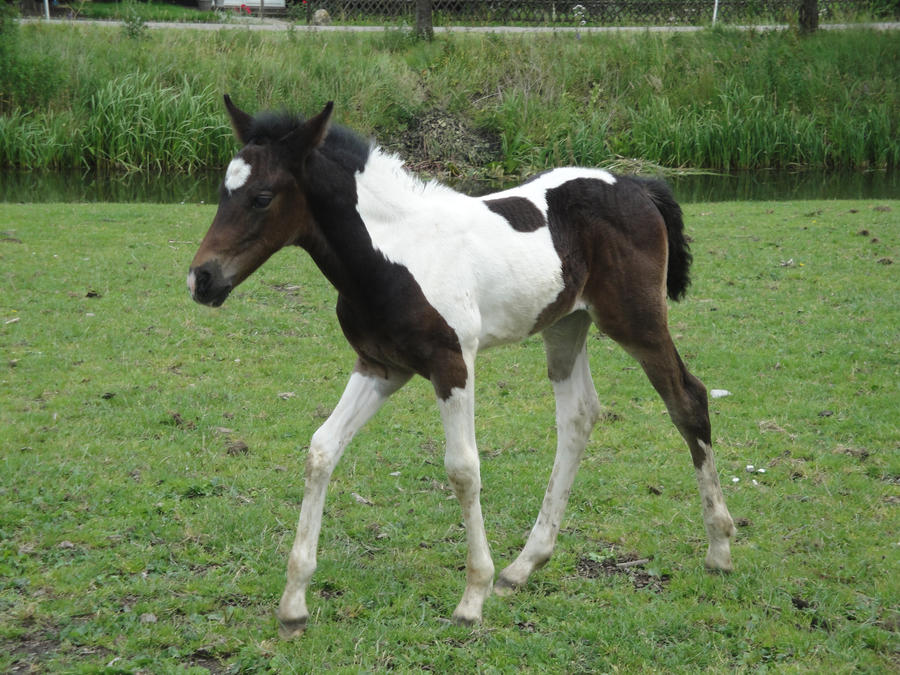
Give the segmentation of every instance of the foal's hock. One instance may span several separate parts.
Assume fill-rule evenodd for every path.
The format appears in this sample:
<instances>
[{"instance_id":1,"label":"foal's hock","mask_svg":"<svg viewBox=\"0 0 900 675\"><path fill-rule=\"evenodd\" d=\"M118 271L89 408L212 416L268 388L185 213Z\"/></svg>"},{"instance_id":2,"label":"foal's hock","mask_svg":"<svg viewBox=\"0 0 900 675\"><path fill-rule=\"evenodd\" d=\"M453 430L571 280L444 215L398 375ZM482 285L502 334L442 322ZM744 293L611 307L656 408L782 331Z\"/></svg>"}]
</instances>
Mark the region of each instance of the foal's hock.
<instances>
[{"instance_id":1,"label":"foal's hock","mask_svg":"<svg viewBox=\"0 0 900 675\"><path fill-rule=\"evenodd\" d=\"M446 436L445 467L464 516L468 545L466 587L452 618L465 624L481 621L483 601L491 592L506 593L525 583L531 573L546 563L553 550L575 472L600 409L588 365L585 340L592 323L639 361L689 448L696 473L709 546L705 565L718 571L731 569L729 540L734 531L715 470L705 387L685 368L668 332L666 295L677 301L688 288L691 257L683 232L681 211L664 182L613 175L597 169L565 168L548 171L515 188L475 199L435 182L424 183L405 169L401 160L346 129L331 125L332 102L311 120L285 115L248 115L224 97L236 136L243 146L227 168L215 217L190 267L187 284L196 302L219 307L235 287L281 248L295 244L305 249L338 292L337 316L344 333L359 357L335 411L313 435L307 460L305 490L278 614L283 637L301 633L308 620L305 592L314 570L327 485L338 460L354 435L394 392L417 374L432 381ZM537 332L543 336L556 407L559 446L542 506L522 552L494 581L494 569L481 514L479 461L474 430L474 363L479 349L524 339Z\"/></svg>"}]
</instances>

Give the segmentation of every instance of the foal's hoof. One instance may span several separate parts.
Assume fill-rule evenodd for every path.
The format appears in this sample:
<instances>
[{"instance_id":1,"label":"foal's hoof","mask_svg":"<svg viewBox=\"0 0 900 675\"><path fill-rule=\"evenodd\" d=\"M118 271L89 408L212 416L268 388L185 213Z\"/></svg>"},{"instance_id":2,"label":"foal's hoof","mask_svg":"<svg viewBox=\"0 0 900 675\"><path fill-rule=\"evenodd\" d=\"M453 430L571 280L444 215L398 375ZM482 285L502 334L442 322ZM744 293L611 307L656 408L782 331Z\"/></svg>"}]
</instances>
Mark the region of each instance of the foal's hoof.
<instances>
[{"instance_id":1,"label":"foal's hoof","mask_svg":"<svg viewBox=\"0 0 900 675\"><path fill-rule=\"evenodd\" d=\"M481 617L473 617L465 616L454 613L452 617L452 623L459 626L466 627L471 627L480 624L482 621Z\"/></svg>"},{"instance_id":2,"label":"foal's hoof","mask_svg":"<svg viewBox=\"0 0 900 675\"><path fill-rule=\"evenodd\" d=\"M715 551L710 548L705 560L705 566L708 571L713 572L729 573L733 571L733 566L729 550L721 551Z\"/></svg>"},{"instance_id":3,"label":"foal's hoof","mask_svg":"<svg viewBox=\"0 0 900 675\"><path fill-rule=\"evenodd\" d=\"M300 636L306 629L308 621L308 616L297 619L285 620L278 618L278 629L279 637L284 640L288 640Z\"/></svg>"},{"instance_id":4,"label":"foal's hoof","mask_svg":"<svg viewBox=\"0 0 900 675\"><path fill-rule=\"evenodd\" d=\"M501 575L494 584L493 589L494 594L501 597L506 597L512 595L519 589L520 585L508 580Z\"/></svg>"}]
</instances>

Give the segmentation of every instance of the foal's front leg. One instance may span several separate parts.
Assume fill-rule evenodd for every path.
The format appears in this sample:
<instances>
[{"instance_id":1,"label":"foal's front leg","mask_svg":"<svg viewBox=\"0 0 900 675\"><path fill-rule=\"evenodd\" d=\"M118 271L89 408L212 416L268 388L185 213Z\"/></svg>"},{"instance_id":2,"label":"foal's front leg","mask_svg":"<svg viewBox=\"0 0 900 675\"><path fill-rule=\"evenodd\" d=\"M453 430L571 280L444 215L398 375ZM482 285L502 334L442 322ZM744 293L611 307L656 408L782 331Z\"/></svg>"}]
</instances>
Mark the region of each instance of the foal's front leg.
<instances>
[{"instance_id":1,"label":"foal's front leg","mask_svg":"<svg viewBox=\"0 0 900 675\"><path fill-rule=\"evenodd\" d=\"M449 397L438 400L446 437L445 468L462 510L467 536L466 588L459 604L452 615L453 622L468 625L482 621L482 605L491 592L494 570L484 526L480 502L480 468L474 428L474 388L472 360L468 360L468 377L465 387L452 389ZM441 389L435 381L436 389Z\"/></svg>"},{"instance_id":2,"label":"foal's front leg","mask_svg":"<svg viewBox=\"0 0 900 675\"><path fill-rule=\"evenodd\" d=\"M355 434L377 411L389 396L409 380L410 375L390 373L387 378L372 374L358 363L337 406L327 420L313 435L306 464L306 484L296 536L290 553L287 570L287 581L277 613L280 636L286 639L302 633L309 621L305 595L310 579L316 567L316 555L327 486L333 471L345 448Z\"/></svg>"}]
</instances>

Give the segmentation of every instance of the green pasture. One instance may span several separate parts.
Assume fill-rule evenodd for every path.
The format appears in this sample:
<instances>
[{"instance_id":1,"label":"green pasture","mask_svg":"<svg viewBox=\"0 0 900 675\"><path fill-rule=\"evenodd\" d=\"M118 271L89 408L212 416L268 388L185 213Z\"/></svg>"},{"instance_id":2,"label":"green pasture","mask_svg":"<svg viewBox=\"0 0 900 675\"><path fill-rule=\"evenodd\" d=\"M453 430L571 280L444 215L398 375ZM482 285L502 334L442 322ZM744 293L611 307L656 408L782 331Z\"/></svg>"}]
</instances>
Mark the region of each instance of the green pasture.
<instances>
[{"instance_id":1,"label":"green pasture","mask_svg":"<svg viewBox=\"0 0 900 675\"><path fill-rule=\"evenodd\" d=\"M442 433L429 384L416 379L397 395L349 447L329 489L317 572L310 591L311 627L298 641L279 642L274 615L302 494L303 463L309 437L337 401L354 359L333 318L334 293L300 249L281 251L216 311L192 303L185 288L186 269L215 209L200 205L1 205L0 223L0 671L77 673L438 672L896 672L900 657L900 517L900 303L900 201L701 203L685 207L695 260L691 294L671 309L671 327L686 362L709 387L732 392L711 402L713 433L726 500L739 527L733 549L736 572L726 576L704 572L705 537L690 456L637 365L600 334L590 338L592 369L605 411L577 478L555 557L514 596L487 600L484 625L462 629L447 622L464 586L464 539L460 511L444 475ZM479 362L477 421L487 530L497 570L514 559L536 515L554 455L554 412L539 338L484 354Z\"/></svg>"}]
</instances>

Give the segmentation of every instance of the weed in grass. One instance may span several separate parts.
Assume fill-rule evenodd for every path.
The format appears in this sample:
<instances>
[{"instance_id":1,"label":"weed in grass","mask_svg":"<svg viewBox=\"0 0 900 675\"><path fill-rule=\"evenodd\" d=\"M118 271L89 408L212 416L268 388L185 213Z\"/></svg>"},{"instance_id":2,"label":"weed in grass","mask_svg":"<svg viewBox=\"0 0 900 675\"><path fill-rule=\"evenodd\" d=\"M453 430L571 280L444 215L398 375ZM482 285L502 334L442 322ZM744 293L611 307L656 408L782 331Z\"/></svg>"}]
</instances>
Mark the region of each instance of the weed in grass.
<instances>
[{"instance_id":1,"label":"weed in grass","mask_svg":"<svg viewBox=\"0 0 900 675\"><path fill-rule=\"evenodd\" d=\"M127 0L123 4L125 9L124 13L123 30L126 36L132 40L137 41L146 37L147 28L145 20L137 10L136 6L137 4L135 0Z\"/></svg>"}]
</instances>

